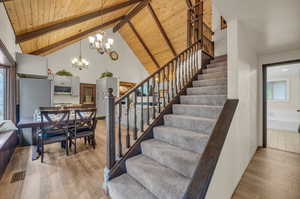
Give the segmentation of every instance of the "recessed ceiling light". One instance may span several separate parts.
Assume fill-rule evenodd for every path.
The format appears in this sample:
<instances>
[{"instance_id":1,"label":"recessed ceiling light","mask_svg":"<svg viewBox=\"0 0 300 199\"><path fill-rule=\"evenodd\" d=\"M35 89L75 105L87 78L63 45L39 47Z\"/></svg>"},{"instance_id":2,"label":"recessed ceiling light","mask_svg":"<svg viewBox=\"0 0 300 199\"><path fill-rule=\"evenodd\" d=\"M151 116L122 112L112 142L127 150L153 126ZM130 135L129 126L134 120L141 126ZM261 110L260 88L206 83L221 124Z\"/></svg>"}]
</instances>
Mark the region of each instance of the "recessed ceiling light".
<instances>
[{"instance_id":1,"label":"recessed ceiling light","mask_svg":"<svg viewBox=\"0 0 300 199\"><path fill-rule=\"evenodd\" d=\"M288 70L290 69L285 69L287 68L281 70L284 72L290 71Z\"/></svg>"}]
</instances>

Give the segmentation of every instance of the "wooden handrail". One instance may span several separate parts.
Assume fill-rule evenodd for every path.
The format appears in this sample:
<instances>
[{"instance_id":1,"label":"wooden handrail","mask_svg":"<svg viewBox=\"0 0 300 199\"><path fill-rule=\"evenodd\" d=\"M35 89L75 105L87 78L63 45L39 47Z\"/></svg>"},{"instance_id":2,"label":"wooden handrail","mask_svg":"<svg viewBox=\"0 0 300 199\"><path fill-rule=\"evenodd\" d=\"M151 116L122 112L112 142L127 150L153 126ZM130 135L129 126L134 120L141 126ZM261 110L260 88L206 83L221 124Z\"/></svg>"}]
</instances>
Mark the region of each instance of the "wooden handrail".
<instances>
[{"instance_id":1,"label":"wooden handrail","mask_svg":"<svg viewBox=\"0 0 300 199\"><path fill-rule=\"evenodd\" d=\"M205 199L206 194L208 190L210 184L220 155L232 121L234 116L235 111L238 105L239 100L235 99L228 99L225 104L211 135L207 145L204 151L198 164L194 174L186 192L183 199Z\"/></svg>"}]
</instances>

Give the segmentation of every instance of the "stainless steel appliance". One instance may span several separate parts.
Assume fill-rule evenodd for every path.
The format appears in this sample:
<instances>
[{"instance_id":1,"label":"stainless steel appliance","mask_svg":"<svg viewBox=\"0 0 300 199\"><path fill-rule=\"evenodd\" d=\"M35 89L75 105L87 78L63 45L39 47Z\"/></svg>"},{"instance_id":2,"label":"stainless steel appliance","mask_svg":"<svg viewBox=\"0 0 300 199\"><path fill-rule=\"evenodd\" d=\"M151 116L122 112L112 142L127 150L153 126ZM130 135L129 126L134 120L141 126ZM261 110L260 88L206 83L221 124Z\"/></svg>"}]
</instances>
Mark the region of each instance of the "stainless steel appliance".
<instances>
[{"instance_id":1,"label":"stainless steel appliance","mask_svg":"<svg viewBox=\"0 0 300 199\"><path fill-rule=\"evenodd\" d=\"M19 88L20 96L20 119L32 118L35 111L37 109L40 107L47 107L51 106L51 80L45 79L20 78L19 81L20 90Z\"/></svg>"}]
</instances>

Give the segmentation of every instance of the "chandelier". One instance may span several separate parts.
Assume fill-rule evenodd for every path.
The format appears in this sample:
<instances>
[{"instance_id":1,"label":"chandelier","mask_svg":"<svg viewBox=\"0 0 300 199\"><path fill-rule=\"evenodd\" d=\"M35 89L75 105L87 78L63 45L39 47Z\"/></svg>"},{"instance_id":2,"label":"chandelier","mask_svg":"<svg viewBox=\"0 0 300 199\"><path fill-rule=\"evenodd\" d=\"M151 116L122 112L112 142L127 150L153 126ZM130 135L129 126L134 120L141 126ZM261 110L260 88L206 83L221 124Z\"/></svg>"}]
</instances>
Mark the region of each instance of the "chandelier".
<instances>
[{"instance_id":1,"label":"chandelier","mask_svg":"<svg viewBox=\"0 0 300 199\"><path fill-rule=\"evenodd\" d=\"M71 60L72 66L72 67L80 70L85 69L87 69L89 65L89 62L85 59L82 57L82 53L81 40L80 42L80 53L79 57L75 57Z\"/></svg>"},{"instance_id":2,"label":"chandelier","mask_svg":"<svg viewBox=\"0 0 300 199\"><path fill-rule=\"evenodd\" d=\"M114 39L107 37L107 33L103 31L101 31L94 36L90 36L89 39L89 48L97 50L101 55L106 54L108 54L112 60L117 60L118 58L119 57L117 52L113 50ZM101 10L103 10L103 0L101 2ZM103 25L103 15L101 18Z\"/></svg>"},{"instance_id":3,"label":"chandelier","mask_svg":"<svg viewBox=\"0 0 300 199\"><path fill-rule=\"evenodd\" d=\"M107 38L106 33L103 31L102 31L94 36L89 37L89 46L91 49L95 49L101 54L107 53L108 54L112 52L113 51L112 46L114 42L115 41L111 38Z\"/></svg>"}]
</instances>

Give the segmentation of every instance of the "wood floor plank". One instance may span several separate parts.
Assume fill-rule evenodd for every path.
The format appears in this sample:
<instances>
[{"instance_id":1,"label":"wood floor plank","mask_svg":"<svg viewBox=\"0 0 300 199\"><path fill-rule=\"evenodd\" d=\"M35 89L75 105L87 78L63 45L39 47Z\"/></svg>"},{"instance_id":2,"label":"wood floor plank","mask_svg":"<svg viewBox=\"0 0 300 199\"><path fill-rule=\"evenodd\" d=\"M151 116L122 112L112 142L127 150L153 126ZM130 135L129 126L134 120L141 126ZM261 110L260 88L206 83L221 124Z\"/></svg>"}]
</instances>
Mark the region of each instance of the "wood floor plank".
<instances>
[{"instance_id":1,"label":"wood floor plank","mask_svg":"<svg viewBox=\"0 0 300 199\"><path fill-rule=\"evenodd\" d=\"M259 149L256 153L244 174L235 192L232 197L232 199L299 199L300 197L300 190L299 192L300 184L300 154L293 153L276 150L268 148L266 149Z\"/></svg>"}]
</instances>

